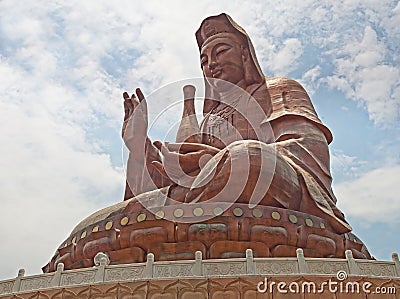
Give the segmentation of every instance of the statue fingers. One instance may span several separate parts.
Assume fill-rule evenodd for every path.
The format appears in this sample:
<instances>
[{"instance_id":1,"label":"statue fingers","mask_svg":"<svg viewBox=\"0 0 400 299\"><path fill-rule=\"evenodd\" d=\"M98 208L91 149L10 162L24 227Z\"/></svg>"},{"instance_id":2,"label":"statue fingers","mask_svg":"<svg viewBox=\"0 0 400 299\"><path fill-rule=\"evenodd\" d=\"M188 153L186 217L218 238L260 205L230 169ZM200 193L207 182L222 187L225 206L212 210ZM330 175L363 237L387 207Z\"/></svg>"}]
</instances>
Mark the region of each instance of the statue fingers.
<instances>
[{"instance_id":1,"label":"statue fingers","mask_svg":"<svg viewBox=\"0 0 400 299\"><path fill-rule=\"evenodd\" d=\"M123 93L124 103L124 110L125 114L124 117L124 121L125 121L129 118L132 113L133 109L134 108L130 99L130 97L128 93L126 92Z\"/></svg>"},{"instance_id":2,"label":"statue fingers","mask_svg":"<svg viewBox=\"0 0 400 299\"><path fill-rule=\"evenodd\" d=\"M142 110L145 117L147 118L148 113L147 110L147 103L143 94L140 88L137 88L135 91L138 98L139 98L140 106Z\"/></svg>"},{"instance_id":3,"label":"statue fingers","mask_svg":"<svg viewBox=\"0 0 400 299\"><path fill-rule=\"evenodd\" d=\"M192 152L196 152L204 150L208 151L206 152L213 155L219 152L220 150L214 147L207 145L199 143L192 143L184 142L182 143L170 143L166 145L170 151L178 152L183 154Z\"/></svg>"},{"instance_id":4,"label":"statue fingers","mask_svg":"<svg viewBox=\"0 0 400 299\"><path fill-rule=\"evenodd\" d=\"M151 162L152 164L161 175L167 178L169 178L161 162L157 161L153 161Z\"/></svg>"},{"instance_id":5,"label":"statue fingers","mask_svg":"<svg viewBox=\"0 0 400 299\"><path fill-rule=\"evenodd\" d=\"M135 93L136 91L136 95L138 96L140 102L144 100L145 98L140 88L136 88Z\"/></svg>"},{"instance_id":6,"label":"statue fingers","mask_svg":"<svg viewBox=\"0 0 400 299\"><path fill-rule=\"evenodd\" d=\"M168 150L176 152L181 152L181 147L183 143L169 143L165 146L167 146Z\"/></svg>"},{"instance_id":7,"label":"statue fingers","mask_svg":"<svg viewBox=\"0 0 400 299\"><path fill-rule=\"evenodd\" d=\"M161 141L157 140L153 142L153 145L160 151L161 151L162 143Z\"/></svg>"},{"instance_id":8,"label":"statue fingers","mask_svg":"<svg viewBox=\"0 0 400 299\"><path fill-rule=\"evenodd\" d=\"M138 105L139 107L139 102L136 97L135 94L132 94L132 98L131 96L130 100L131 103L132 105L134 111Z\"/></svg>"},{"instance_id":9,"label":"statue fingers","mask_svg":"<svg viewBox=\"0 0 400 299\"><path fill-rule=\"evenodd\" d=\"M165 157L170 156L172 154L169 150L162 142L157 140L158 141L154 141L153 144L162 154Z\"/></svg>"},{"instance_id":10,"label":"statue fingers","mask_svg":"<svg viewBox=\"0 0 400 299\"><path fill-rule=\"evenodd\" d=\"M189 144L185 143L173 143L165 142L165 146L167 147L169 151L176 152L181 154L185 154L191 152L196 151L196 148L190 146Z\"/></svg>"},{"instance_id":11,"label":"statue fingers","mask_svg":"<svg viewBox=\"0 0 400 299\"><path fill-rule=\"evenodd\" d=\"M123 96L124 100L130 99L129 98L129 94L127 92L123 92Z\"/></svg>"}]
</instances>

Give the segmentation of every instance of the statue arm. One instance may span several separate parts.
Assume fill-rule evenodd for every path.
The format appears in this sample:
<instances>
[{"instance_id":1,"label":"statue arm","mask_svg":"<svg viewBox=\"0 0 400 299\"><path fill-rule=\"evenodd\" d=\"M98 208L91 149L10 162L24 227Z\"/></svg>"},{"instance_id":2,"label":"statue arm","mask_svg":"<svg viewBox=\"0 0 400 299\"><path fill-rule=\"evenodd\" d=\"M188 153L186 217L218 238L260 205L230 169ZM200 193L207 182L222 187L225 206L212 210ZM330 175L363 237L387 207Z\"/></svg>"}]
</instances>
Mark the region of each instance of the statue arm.
<instances>
[{"instance_id":1,"label":"statue arm","mask_svg":"<svg viewBox=\"0 0 400 299\"><path fill-rule=\"evenodd\" d=\"M144 97L139 87L136 91L137 99L135 95L129 96L125 91L123 95L124 99L124 108L125 112L124 121L122 128L122 136L125 144L129 151L129 155L127 163L126 176L126 186L124 198L125 200L141 193L165 186L168 183L154 167L152 163L155 161L161 161L158 149L152 143L147 134L148 117L147 114L147 105Z\"/></svg>"},{"instance_id":2,"label":"statue arm","mask_svg":"<svg viewBox=\"0 0 400 299\"><path fill-rule=\"evenodd\" d=\"M328 144L332 142L333 137L330 131L321 121L318 116L307 92L300 83L292 79L280 77L275 78L266 78L266 82L273 107L273 113L264 121L270 122L283 116L290 116L288 117L296 116L304 118L316 125L320 131L324 134Z\"/></svg>"},{"instance_id":3,"label":"statue arm","mask_svg":"<svg viewBox=\"0 0 400 299\"><path fill-rule=\"evenodd\" d=\"M296 168L307 172L314 177L332 198L333 202L335 199L331 190L331 177L329 163L329 150L328 145L332 140L332 135L328 128L321 122L306 91L297 81L286 78L267 78L266 81L273 105L273 111L271 115L261 123L262 131L268 132L272 127L273 133L268 143L273 143L278 151L282 155Z\"/></svg>"},{"instance_id":4,"label":"statue arm","mask_svg":"<svg viewBox=\"0 0 400 299\"><path fill-rule=\"evenodd\" d=\"M202 166L206 164L212 157L221 150L208 145L195 143L170 143L162 144L159 140L153 143L161 152L163 156L163 162L159 161L154 161L152 163L164 177L171 179L172 181L176 181L186 174L198 172Z\"/></svg>"}]
</instances>

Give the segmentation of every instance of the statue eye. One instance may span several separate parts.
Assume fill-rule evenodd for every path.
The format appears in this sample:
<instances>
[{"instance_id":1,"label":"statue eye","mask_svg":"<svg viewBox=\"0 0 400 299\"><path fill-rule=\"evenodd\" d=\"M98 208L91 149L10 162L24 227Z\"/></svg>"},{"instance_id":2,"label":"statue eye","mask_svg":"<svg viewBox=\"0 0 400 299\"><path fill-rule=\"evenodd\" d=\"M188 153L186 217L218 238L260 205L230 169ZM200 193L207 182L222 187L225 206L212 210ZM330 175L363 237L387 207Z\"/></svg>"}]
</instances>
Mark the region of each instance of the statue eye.
<instances>
[{"instance_id":1,"label":"statue eye","mask_svg":"<svg viewBox=\"0 0 400 299\"><path fill-rule=\"evenodd\" d=\"M201 66L204 67L208 62L208 60L207 59L203 59L202 61L201 59Z\"/></svg>"},{"instance_id":2,"label":"statue eye","mask_svg":"<svg viewBox=\"0 0 400 299\"><path fill-rule=\"evenodd\" d=\"M225 47L221 47L216 50L216 54L217 56L225 52L230 49L230 47L224 46Z\"/></svg>"}]
</instances>

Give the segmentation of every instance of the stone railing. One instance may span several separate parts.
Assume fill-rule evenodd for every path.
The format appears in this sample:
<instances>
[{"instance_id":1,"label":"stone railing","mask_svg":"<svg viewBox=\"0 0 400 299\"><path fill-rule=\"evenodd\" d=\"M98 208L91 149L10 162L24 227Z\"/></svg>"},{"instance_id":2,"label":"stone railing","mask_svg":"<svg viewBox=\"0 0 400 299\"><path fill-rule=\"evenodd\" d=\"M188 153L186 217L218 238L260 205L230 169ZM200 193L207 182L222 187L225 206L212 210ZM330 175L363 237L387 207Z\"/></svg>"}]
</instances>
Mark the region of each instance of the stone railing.
<instances>
[{"instance_id":1,"label":"stone railing","mask_svg":"<svg viewBox=\"0 0 400 299\"><path fill-rule=\"evenodd\" d=\"M64 271L64 265L60 263L54 273L29 276L24 276L25 271L21 269L15 279L0 281L0 296L23 292L52 288L101 283L171 278L226 277L244 277L254 275L274 276L279 275L326 275L335 276L340 272L350 276L358 276L400 278L400 264L398 255L394 253L391 261L375 261L354 259L350 250L346 252L346 259L328 258L305 258L302 249L297 249L297 258L254 258L252 250L248 249L246 253L246 258L203 260L200 251L196 252L196 260L166 261L154 262L154 254L148 254L146 263L115 265L109 265L108 255L100 253L95 256L95 266L91 268Z\"/></svg>"}]
</instances>

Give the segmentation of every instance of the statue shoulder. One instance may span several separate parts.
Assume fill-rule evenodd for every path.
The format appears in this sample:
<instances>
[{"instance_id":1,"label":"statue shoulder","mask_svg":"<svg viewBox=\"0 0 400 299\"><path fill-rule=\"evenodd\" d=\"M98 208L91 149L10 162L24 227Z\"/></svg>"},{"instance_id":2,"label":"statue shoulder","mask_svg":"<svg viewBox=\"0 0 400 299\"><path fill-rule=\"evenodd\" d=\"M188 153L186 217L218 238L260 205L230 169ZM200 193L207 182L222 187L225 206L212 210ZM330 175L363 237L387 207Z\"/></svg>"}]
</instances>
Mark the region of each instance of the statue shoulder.
<instances>
[{"instance_id":1,"label":"statue shoulder","mask_svg":"<svg viewBox=\"0 0 400 299\"><path fill-rule=\"evenodd\" d=\"M315 115L316 117L316 113L309 97L307 93L300 83L292 79L287 78L283 77L277 77L275 78L266 78L266 83L271 100L273 109L273 113L276 117L280 114L294 113L295 114L301 114L305 113Z\"/></svg>"},{"instance_id":2,"label":"statue shoulder","mask_svg":"<svg viewBox=\"0 0 400 299\"><path fill-rule=\"evenodd\" d=\"M294 116L301 117L317 125L324 133L329 144L332 140L332 135L328 128L322 124L321 120L319 119L308 94L301 84L296 81L295 80L283 77L270 78L266 77L266 84L270 95L272 106L272 113L267 120L271 122L286 116Z\"/></svg>"},{"instance_id":3,"label":"statue shoulder","mask_svg":"<svg viewBox=\"0 0 400 299\"><path fill-rule=\"evenodd\" d=\"M295 80L289 78L283 77L271 77L273 78L266 77L266 83L269 91L272 96L272 94L274 95L278 93L287 92L292 92L296 91L304 93L307 97L309 99L307 92L305 90L301 84Z\"/></svg>"}]
</instances>

